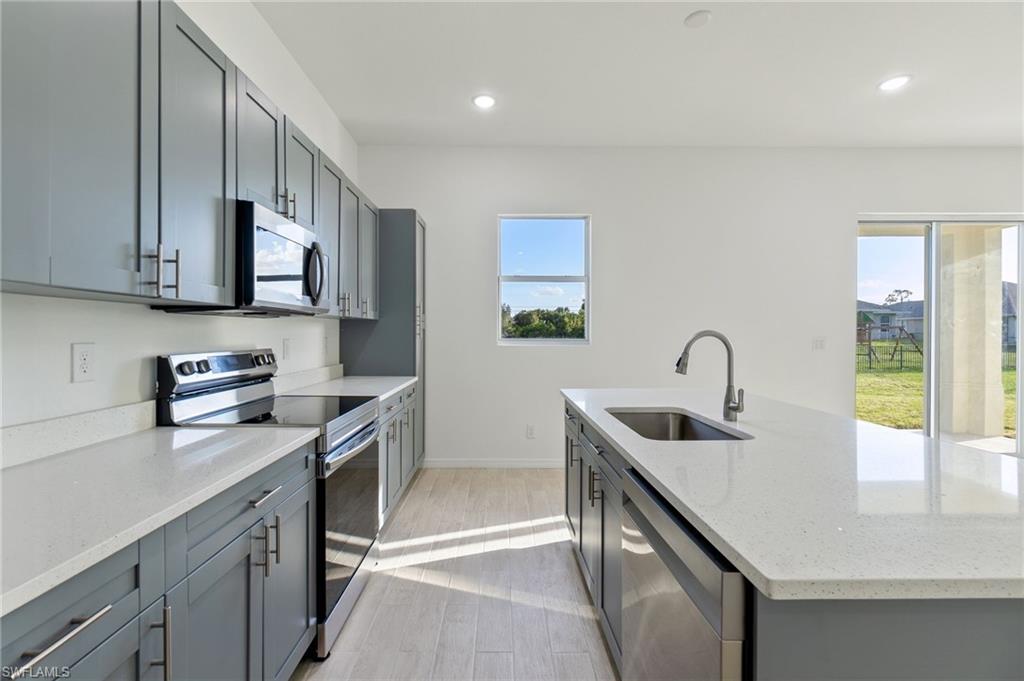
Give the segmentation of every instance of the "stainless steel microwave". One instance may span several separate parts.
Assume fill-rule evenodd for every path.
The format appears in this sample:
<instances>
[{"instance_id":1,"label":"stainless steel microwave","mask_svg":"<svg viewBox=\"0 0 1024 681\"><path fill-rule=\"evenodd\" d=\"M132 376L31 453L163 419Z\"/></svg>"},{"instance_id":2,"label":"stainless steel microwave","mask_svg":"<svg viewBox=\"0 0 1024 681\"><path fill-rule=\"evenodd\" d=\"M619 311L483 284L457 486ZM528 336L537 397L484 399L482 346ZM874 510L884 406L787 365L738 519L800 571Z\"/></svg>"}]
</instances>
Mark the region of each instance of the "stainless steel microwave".
<instances>
[{"instance_id":1,"label":"stainless steel microwave","mask_svg":"<svg viewBox=\"0 0 1024 681\"><path fill-rule=\"evenodd\" d=\"M236 304L238 312L244 314L316 314L330 311L327 299L328 286L329 260L317 240L315 234L277 213L251 201L237 201L236 276Z\"/></svg>"}]
</instances>

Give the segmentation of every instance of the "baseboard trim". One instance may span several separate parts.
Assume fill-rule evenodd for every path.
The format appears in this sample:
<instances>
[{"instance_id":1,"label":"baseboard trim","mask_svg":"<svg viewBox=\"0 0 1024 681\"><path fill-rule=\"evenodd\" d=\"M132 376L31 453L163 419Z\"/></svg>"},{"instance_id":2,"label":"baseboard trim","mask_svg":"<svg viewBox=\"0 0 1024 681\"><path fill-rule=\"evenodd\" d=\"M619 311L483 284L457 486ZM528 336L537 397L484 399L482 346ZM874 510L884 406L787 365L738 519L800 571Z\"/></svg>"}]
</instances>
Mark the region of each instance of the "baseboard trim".
<instances>
[{"instance_id":1,"label":"baseboard trim","mask_svg":"<svg viewBox=\"0 0 1024 681\"><path fill-rule=\"evenodd\" d=\"M563 468L565 464L561 458L517 458L513 459L499 458L438 458L427 455L422 465L426 468L531 468L554 469Z\"/></svg>"}]
</instances>

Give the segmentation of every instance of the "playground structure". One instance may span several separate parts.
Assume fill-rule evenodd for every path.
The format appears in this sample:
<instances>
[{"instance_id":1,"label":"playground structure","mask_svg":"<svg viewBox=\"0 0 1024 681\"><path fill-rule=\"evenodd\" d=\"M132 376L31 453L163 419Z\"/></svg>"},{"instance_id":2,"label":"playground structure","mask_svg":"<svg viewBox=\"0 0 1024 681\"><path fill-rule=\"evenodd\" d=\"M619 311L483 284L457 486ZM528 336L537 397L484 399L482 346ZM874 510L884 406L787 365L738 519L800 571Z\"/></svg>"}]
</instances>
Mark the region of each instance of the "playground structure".
<instances>
[{"instance_id":1,"label":"playground structure","mask_svg":"<svg viewBox=\"0 0 1024 681\"><path fill-rule=\"evenodd\" d=\"M857 326L858 366L867 369L894 369L901 370L908 369L919 370L923 369L924 352L918 338L901 325L865 323ZM884 339L875 338L876 334Z\"/></svg>"}]
</instances>

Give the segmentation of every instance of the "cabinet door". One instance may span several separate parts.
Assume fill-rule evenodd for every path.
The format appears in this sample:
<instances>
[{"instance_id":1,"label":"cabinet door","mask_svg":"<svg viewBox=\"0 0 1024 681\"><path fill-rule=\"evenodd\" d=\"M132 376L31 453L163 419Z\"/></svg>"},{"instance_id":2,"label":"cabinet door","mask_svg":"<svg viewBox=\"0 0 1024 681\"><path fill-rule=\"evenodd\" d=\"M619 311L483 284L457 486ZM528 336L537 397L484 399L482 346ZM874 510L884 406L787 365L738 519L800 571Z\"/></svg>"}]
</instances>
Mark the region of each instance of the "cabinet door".
<instances>
[{"instance_id":1,"label":"cabinet door","mask_svg":"<svg viewBox=\"0 0 1024 681\"><path fill-rule=\"evenodd\" d=\"M341 317L361 317L361 304L359 294L359 225L360 197L357 190L347 183L341 193L339 240L339 290Z\"/></svg>"},{"instance_id":2,"label":"cabinet door","mask_svg":"<svg viewBox=\"0 0 1024 681\"><path fill-rule=\"evenodd\" d=\"M418 406L415 423L415 438L416 458L418 462L424 457L425 447L425 329L426 324L425 295L425 224L421 221L417 221L416 238L416 312L419 316L417 326L416 349L416 367L418 399Z\"/></svg>"},{"instance_id":3,"label":"cabinet door","mask_svg":"<svg viewBox=\"0 0 1024 681\"><path fill-rule=\"evenodd\" d=\"M386 518L390 511L390 500L388 474L388 443L390 439L390 429L386 427L379 431L378 438L378 449L379 465L378 478L379 494L380 526L383 527Z\"/></svg>"},{"instance_id":4,"label":"cabinet door","mask_svg":"<svg viewBox=\"0 0 1024 681\"><path fill-rule=\"evenodd\" d=\"M341 301L339 291L341 261L339 255L339 241L341 229L341 199L345 186L344 174L325 156L321 155L319 186L319 204L318 239L328 260L326 301L330 304L330 310L326 316L339 316Z\"/></svg>"},{"instance_id":5,"label":"cabinet door","mask_svg":"<svg viewBox=\"0 0 1024 681\"><path fill-rule=\"evenodd\" d=\"M269 681L287 681L305 652L315 633L316 618L315 603L315 481L311 481L276 507L264 522L270 531L272 563L270 574L265 580L264 595L263 644L263 677Z\"/></svg>"},{"instance_id":6,"label":"cabinet door","mask_svg":"<svg viewBox=\"0 0 1024 681\"><path fill-rule=\"evenodd\" d=\"M601 591L600 605L615 640L613 644L621 648L622 624L622 512L621 493L605 478L600 482L602 519L601 518L602 534L601 567L600 571Z\"/></svg>"},{"instance_id":7,"label":"cabinet door","mask_svg":"<svg viewBox=\"0 0 1024 681\"><path fill-rule=\"evenodd\" d=\"M181 290L166 289L165 297L203 303L233 304L233 291L236 179L235 119L236 75L234 64L195 25L173 1L160 2L161 20L160 63L161 177L160 237L166 258L173 258L176 250L180 250L180 263L165 265L165 281L172 285L180 272Z\"/></svg>"},{"instance_id":8,"label":"cabinet door","mask_svg":"<svg viewBox=\"0 0 1024 681\"><path fill-rule=\"evenodd\" d=\"M580 541L580 548L585 568L588 585L595 602L599 602L600 565L602 534L602 513L600 492L596 485L600 475L598 465L591 455L581 448L581 468L583 476L582 482L584 494L582 499L579 525Z\"/></svg>"},{"instance_id":9,"label":"cabinet door","mask_svg":"<svg viewBox=\"0 0 1024 681\"><path fill-rule=\"evenodd\" d=\"M300 131L290 119L286 118L285 125L285 183L288 203L287 207L289 217L298 224L312 231L317 232L316 224L318 219L317 190L320 152L307 136Z\"/></svg>"},{"instance_id":10,"label":"cabinet door","mask_svg":"<svg viewBox=\"0 0 1024 681\"><path fill-rule=\"evenodd\" d=\"M266 526L261 522L237 538L165 595L172 610L172 640L173 678L177 681L190 681L196 679L232 679L242 681L259 681L262 676L262 629L265 562L269 557L266 551Z\"/></svg>"},{"instance_id":11,"label":"cabinet door","mask_svg":"<svg viewBox=\"0 0 1024 681\"><path fill-rule=\"evenodd\" d=\"M378 318L378 273L377 269L378 255L378 214L376 208L363 198L360 205L359 224L359 290L361 315L356 315L373 319Z\"/></svg>"},{"instance_id":12,"label":"cabinet door","mask_svg":"<svg viewBox=\"0 0 1024 681\"><path fill-rule=\"evenodd\" d=\"M237 77L238 198L256 202L276 212L283 210L284 200L284 113L240 71Z\"/></svg>"},{"instance_id":13,"label":"cabinet door","mask_svg":"<svg viewBox=\"0 0 1024 681\"><path fill-rule=\"evenodd\" d=\"M401 473L401 417L396 417L389 422L387 429L388 434L387 441L387 476L389 505L393 510L401 491L402 480Z\"/></svg>"},{"instance_id":14,"label":"cabinet door","mask_svg":"<svg viewBox=\"0 0 1024 681\"><path fill-rule=\"evenodd\" d=\"M154 2L2 2L2 170L3 277L8 280L131 295L154 295L155 288L141 286L144 279L153 278L154 263L140 260L141 255L154 253L157 239L157 47L158 17Z\"/></svg>"},{"instance_id":15,"label":"cabinet door","mask_svg":"<svg viewBox=\"0 0 1024 681\"><path fill-rule=\"evenodd\" d=\"M415 405L408 406L404 413L399 417L401 421L401 435L400 439L401 445L401 455L402 477L401 484L405 485L410 478L414 469L415 459L413 420Z\"/></svg>"},{"instance_id":16,"label":"cabinet door","mask_svg":"<svg viewBox=\"0 0 1024 681\"><path fill-rule=\"evenodd\" d=\"M579 450L579 444L571 434L567 433L565 437L565 455L566 515L569 532L578 546L581 505L582 463Z\"/></svg>"}]
</instances>

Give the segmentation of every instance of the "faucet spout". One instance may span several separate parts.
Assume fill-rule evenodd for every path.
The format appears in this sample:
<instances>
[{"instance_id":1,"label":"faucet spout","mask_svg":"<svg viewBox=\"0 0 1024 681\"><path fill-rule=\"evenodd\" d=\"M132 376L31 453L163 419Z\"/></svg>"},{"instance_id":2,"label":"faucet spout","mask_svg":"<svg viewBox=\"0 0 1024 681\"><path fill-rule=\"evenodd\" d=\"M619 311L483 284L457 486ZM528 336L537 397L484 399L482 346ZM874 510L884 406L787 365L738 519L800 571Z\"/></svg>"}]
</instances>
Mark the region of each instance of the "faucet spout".
<instances>
[{"instance_id":1,"label":"faucet spout","mask_svg":"<svg viewBox=\"0 0 1024 681\"><path fill-rule=\"evenodd\" d=\"M727 383L723 409L723 418L727 421L737 421L737 414L744 410L744 390L739 388L738 395L734 386L734 353L732 344L724 334L716 330L706 329L698 332L689 339L677 361L675 369L677 373L685 375L688 370L690 351L695 342L702 338L709 337L719 340L725 346L727 357Z\"/></svg>"}]
</instances>

